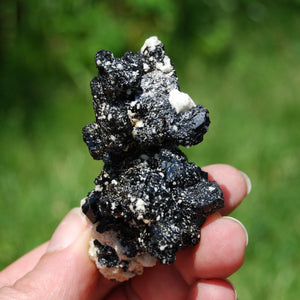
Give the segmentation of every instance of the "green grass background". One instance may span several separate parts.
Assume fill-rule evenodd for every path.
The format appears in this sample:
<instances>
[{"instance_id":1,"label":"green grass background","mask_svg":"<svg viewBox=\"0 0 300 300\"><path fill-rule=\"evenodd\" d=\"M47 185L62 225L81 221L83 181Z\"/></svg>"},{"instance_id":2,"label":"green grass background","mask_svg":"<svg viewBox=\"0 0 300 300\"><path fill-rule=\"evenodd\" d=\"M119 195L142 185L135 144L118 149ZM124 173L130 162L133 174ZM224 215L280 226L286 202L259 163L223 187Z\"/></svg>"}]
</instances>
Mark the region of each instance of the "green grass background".
<instances>
[{"instance_id":1,"label":"green grass background","mask_svg":"<svg viewBox=\"0 0 300 300\"><path fill-rule=\"evenodd\" d=\"M189 158L200 166L215 163L231 164L249 175L253 185L252 192L232 215L242 221L248 229L249 242L243 267L230 278L236 286L240 299L297 299L300 294L300 217L299 213L300 153L300 1L254 1L224 0L202 1L152 1L148 0L104 1L81 0L73 1L21 0L0 4L0 71L1 77L0 144L0 269L4 267L26 252L48 239L63 216L93 188L93 180L101 170L101 162L93 161L81 137L81 128L94 119L89 86L89 82L96 73L93 57L99 48L111 49L118 57L126 50L138 51L146 37L157 35L164 43L178 73L181 90L190 94L195 101L209 109L212 123L203 143L185 150Z\"/></svg>"}]
</instances>

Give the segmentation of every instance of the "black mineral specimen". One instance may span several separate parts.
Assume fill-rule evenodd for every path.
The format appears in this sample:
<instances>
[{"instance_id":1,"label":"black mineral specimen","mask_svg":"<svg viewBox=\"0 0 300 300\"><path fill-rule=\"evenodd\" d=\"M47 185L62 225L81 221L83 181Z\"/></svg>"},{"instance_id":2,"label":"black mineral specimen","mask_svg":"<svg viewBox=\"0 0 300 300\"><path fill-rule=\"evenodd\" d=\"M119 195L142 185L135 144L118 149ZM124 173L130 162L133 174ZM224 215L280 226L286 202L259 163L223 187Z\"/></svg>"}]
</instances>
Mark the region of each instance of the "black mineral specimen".
<instances>
[{"instance_id":1,"label":"black mineral specimen","mask_svg":"<svg viewBox=\"0 0 300 300\"><path fill-rule=\"evenodd\" d=\"M194 164L188 162L187 157L179 150L178 145L189 146L200 143L210 124L207 109L195 104L188 95L179 91L178 80L172 63L166 54L162 43L155 37L148 38L138 53L127 52L120 58L115 58L111 52L106 50L99 50L95 57L99 75L91 81L94 109L96 116L96 121L83 128L83 137L93 158L104 161L105 165L101 173L95 180L95 187L82 202L82 211L91 222L94 233L90 249L90 257L95 260L100 271L108 278L122 281L141 273L144 266L153 266L157 260L165 265L173 263L179 249L196 245L200 239L200 228L207 216L223 206L223 198L222 191L216 183L208 180L207 174Z\"/></svg>"}]
</instances>

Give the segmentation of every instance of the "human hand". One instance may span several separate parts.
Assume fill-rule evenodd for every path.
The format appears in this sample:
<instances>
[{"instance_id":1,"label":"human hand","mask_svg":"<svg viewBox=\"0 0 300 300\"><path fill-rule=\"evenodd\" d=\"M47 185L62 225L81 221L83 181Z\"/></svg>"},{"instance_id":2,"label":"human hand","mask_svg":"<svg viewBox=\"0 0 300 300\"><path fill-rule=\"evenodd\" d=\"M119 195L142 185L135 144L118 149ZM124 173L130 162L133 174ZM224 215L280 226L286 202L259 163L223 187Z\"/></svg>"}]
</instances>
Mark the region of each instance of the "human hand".
<instances>
[{"instance_id":1,"label":"human hand","mask_svg":"<svg viewBox=\"0 0 300 300\"><path fill-rule=\"evenodd\" d=\"M89 227L80 213L79 207L70 211L58 226L50 241L41 245L14 262L0 273L0 296L1 300L14 299L58 299L62 300L71 299L100 299L111 300L115 299L146 300L158 300L203 299L207 300L214 299L231 300L237 298L233 285L225 278L239 269L243 262L245 249L248 241L247 233L243 225L235 219L225 216L237 207L250 190L250 182L236 169L227 165L212 165L202 169L209 173L209 179L217 181L224 193L225 205L223 209L208 217L201 229L201 241L197 246L178 251L176 262L172 265L164 265L158 264L154 267L144 269L144 274L136 277L124 283L113 282L106 279L99 273L95 265L88 257L88 244L91 234Z\"/></svg>"}]
</instances>

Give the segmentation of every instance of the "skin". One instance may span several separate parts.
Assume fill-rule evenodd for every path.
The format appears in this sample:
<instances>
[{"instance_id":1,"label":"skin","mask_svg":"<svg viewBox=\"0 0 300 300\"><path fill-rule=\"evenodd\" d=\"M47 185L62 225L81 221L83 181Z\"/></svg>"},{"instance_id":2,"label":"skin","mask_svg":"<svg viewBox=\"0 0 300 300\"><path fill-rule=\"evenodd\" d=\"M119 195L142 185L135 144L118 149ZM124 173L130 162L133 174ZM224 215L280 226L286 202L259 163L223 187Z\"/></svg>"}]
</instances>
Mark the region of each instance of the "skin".
<instances>
[{"instance_id":1,"label":"skin","mask_svg":"<svg viewBox=\"0 0 300 300\"><path fill-rule=\"evenodd\" d=\"M201 230L201 241L197 246L179 251L174 265L164 265L158 264L154 267L145 269L143 274L123 283L109 281L102 276L88 257L88 241L91 234L88 225L82 217L78 208L71 210L58 226L50 240L31 251L10 265L0 273L0 299L4 300L9 299L84 299L129 300L167 299L178 300L183 299L228 300L236 299L236 293L233 286L226 278L240 268L243 262L248 239L247 233L243 225L235 219L226 216L238 206L249 191L249 184L241 172L229 165L213 165L202 168L209 174L209 179L217 181L223 191L225 200L225 207L221 210L208 217Z\"/></svg>"}]
</instances>

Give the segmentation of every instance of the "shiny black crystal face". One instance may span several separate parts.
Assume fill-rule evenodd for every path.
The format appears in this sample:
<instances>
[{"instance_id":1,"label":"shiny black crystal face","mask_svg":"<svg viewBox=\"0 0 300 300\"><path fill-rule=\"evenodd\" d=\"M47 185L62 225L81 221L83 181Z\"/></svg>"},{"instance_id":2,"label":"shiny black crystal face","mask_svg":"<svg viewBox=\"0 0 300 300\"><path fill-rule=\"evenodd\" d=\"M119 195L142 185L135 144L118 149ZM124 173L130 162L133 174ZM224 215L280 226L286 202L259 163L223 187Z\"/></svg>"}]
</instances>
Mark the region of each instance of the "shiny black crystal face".
<instances>
[{"instance_id":1,"label":"shiny black crystal face","mask_svg":"<svg viewBox=\"0 0 300 300\"><path fill-rule=\"evenodd\" d=\"M160 42L156 39L154 43L146 45L136 54L127 51L122 58L115 58L111 52L104 50L99 50L95 57L96 63L99 73L91 82L91 87L96 120L83 128L83 137L93 158L103 160L105 164L103 170L95 180L95 189L91 191L82 203L82 211L94 225L99 234L111 233L122 249L122 255L129 259L147 253L156 258L162 263L167 264L174 263L178 249L196 245L200 239L200 228L207 216L223 206L223 196L220 188L214 181L208 181L207 174L194 164L189 162L184 154L178 149L178 145L189 146L200 143L209 126L208 110L199 105L195 105L186 94L179 92L176 73ZM97 249L98 262L109 268L118 266L126 271L130 261L119 257L113 246L104 244L96 239L93 244Z\"/></svg>"}]
</instances>

